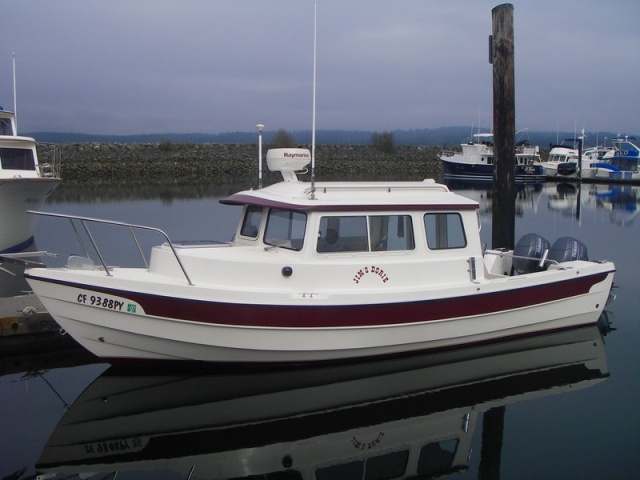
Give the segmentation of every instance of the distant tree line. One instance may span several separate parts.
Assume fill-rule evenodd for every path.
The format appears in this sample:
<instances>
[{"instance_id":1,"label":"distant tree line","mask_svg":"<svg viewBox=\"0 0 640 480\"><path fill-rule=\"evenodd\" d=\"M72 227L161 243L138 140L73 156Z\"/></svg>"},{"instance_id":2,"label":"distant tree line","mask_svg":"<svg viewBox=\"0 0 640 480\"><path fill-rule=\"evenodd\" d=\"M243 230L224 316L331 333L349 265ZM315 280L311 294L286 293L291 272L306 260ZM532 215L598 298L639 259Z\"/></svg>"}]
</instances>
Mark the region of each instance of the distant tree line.
<instances>
[{"instance_id":1,"label":"distant tree line","mask_svg":"<svg viewBox=\"0 0 640 480\"><path fill-rule=\"evenodd\" d=\"M373 145L379 148L388 148L391 144L395 146L428 145L447 147L455 146L471 140L475 130L471 127L442 127L431 129L418 129L389 131L380 133L370 131L350 130L320 130L316 132L316 144L351 145ZM128 135L98 135L56 132L29 132L22 135L31 136L40 142L63 143L87 143L91 142L112 143L163 143L168 149L172 143L257 144L257 132L228 132L215 134L191 133ZM263 131L263 140L266 146L281 144L288 146L311 144L311 130L289 132L283 129L272 131ZM573 138L574 132L529 131L518 136L518 140L528 140L531 144L543 147L560 142L566 138ZM617 135L613 132L587 132L585 146L603 145L607 137L607 145L611 145L611 139ZM293 144L281 143L285 140Z\"/></svg>"}]
</instances>

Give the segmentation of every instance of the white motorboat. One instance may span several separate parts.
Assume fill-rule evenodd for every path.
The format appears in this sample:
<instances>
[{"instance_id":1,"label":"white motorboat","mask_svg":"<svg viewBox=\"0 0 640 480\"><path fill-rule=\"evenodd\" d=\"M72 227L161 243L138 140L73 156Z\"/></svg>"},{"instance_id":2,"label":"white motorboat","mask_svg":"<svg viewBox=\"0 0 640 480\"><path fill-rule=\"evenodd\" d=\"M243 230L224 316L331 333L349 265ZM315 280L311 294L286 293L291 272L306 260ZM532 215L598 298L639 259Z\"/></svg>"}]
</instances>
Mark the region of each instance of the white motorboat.
<instances>
[{"instance_id":1,"label":"white motorboat","mask_svg":"<svg viewBox=\"0 0 640 480\"><path fill-rule=\"evenodd\" d=\"M451 179L477 181L493 181L494 167L493 133L479 133L473 135L473 141L461 144L461 152L455 151L443 151L439 156L445 172L445 178ZM543 169L540 165L539 147L530 145L526 142L519 142L515 148L515 180L520 183L529 182L543 182L545 175Z\"/></svg>"},{"instance_id":2,"label":"white motorboat","mask_svg":"<svg viewBox=\"0 0 640 480\"><path fill-rule=\"evenodd\" d=\"M492 409L588 388L606 380L609 374L602 337L596 325L548 335L421 356L352 365L308 369L216 371L147 372L136 369L108 369L80 395L53 431L35 467L38 475L60 477L101 478L114 471L130 479L143 472L146 477L179 476L186 478L276 478L299 479L369 478L396 478L432 478L448 475L470 468L475 428L489 430L487 418L482 414Z\"/></svg>"},{"instance_id":3,"label":"white motorboat","mask_svg":"<svg viewBox=\"0 0 640 480\"><path fill-rule=\"evenodd\" d=\"M587 179L595 177L597 169L595 165L598 161L597 156L600 151L599 147L592 147L581 152L579 142L584 138L584 134L580 139L565 139L560 145L552 145L549 153L548 160L540 162L547 177L568 178L580 178Z\"/></svg>"},{"instance_id":4,"label":"white motorboat","mask_svg":"<svg viewBox=\"0 0 640 480\"><path fill-rule=\"evenodd\" d=\"M552 246L542 238L527 236L511 251L482 249L476 203L431 180L416 182L301 182L295 174L310 162L308 149L271 149L266 156L270 170L281 171L285 180L261 189L242 191L220 201L244 207L234 240L224 243L174 243L162 232L149 227L43 212L39 213L85 224L110 223L123 229L156 231L165 241L152 249L149 261L142 267L112 266L93 244L95 254L69 257L66 267L27 269L26 279L59 325L94 354L113 363L189 361L274 364L337 361L402 354L556 330L596 322L608 300L615 270L613 263L586 261L586 248L576 240L560 239Z\"/></svg>"},{"instance_id":5,"label":"white motorboat","mask_svg":"<svg viewBox=\"0 0 640 480\"><path fill-rule=\"evenodd\" d=\"M57 174L54 161L44 164L39 163L36 147L36 141L32 138L17 135L15 124L15 115L11 112L4 110L0 106L0 253L8 253L21 251L33 244L33 235L37 220L36 216L27 214L27 210L37 210L41 208L47 198L55 189L61 181Z\"/></svg>"}]
</instances>

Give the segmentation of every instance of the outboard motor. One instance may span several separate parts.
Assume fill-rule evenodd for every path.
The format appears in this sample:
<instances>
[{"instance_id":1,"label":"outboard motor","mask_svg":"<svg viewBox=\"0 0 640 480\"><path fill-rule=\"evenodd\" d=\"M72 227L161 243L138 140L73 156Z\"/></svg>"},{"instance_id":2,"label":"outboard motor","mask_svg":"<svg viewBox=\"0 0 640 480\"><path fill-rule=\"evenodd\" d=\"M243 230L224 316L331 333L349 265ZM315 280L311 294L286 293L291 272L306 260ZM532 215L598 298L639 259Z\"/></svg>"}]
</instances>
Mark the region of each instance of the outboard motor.
<instances>
[{"instance_id":1,"label":"outboard motor","mask_svg":"<svg viewBox=\"0 0 640 480\"><path fill-rule=\"evenodd\" d=\"M557 169L557 174L560 175L572 175L576 173L577 171L577 165L574 163L565 162L567 163L562 163L558 164Z\"/></svg>"},{"instance_id":2,"label":"outboard motor","mask_svg":"<svg viewBox=\"0 0 640 480\"><path fill-rule=\"evenodd\" d=\"M539 265L540 261L544 254L550 247L550 242L540 235L534 234L526 234L518 241L514 250L513 267L516 272L520 274L531 273L544 270L545 267ZM517 258L519 257L528 257L526 258Z\"/></svg>"},{"instance_id":3,"label":"outboard motor","mask_svg":"<svg viewBox=\"0 0 640 480\"><path fill-rule=\"evenodd\" d=\"M588 260L587 247L581 242L572 237L561 237L553 243L549 252L548 259L553 260L559 263L577 260Z\"/></svg>"}]
</instances>

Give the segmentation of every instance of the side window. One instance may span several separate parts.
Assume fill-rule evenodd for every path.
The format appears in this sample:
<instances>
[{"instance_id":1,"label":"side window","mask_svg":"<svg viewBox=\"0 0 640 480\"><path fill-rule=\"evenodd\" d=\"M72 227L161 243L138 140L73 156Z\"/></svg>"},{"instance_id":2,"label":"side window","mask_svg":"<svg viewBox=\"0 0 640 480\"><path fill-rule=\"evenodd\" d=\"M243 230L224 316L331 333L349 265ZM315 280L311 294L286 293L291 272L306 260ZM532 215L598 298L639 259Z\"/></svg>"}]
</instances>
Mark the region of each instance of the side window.
<instances>
[{"instance_id":1,"label":"side window","mask_svg":"<svg viewBox=\"0 0 640 480\"><path fill-rule=\"evenodd\" d=\"M245 214L240 232L241 235L253 238L257 238L262 217L263 208L254 206L250 206L245 210Z\"/></svg>"},{"instance_id":2,"label":"side window","mask_svg":"<svg viewBox=\"0 0 640 480\"><path fill-rule=\"evenodd\" d=\"M0 135L14 135L14 134L11 122L9 119L2 118L1 120L0 118Z\"/></svg>"},{"instance_id":3,"label":"side window","mask_svg":"<svg viewBox=\"0 0 640 480\"><path fill-rule=\"evenodd\" d=\"M452 467L456 452L458 448L459 439L451 439L430 443L426 445L421 449L416 473L424 475L436 475L445 472Z\"/></svg>"},{"instance_id":4,"label":"side window","mask_svg":"<svg viewBox=\"0 0 640 480\"><path fill-rule=\"evenodd\" d=\"M267 225L264 238L264 243L268 245L287 248L295 250L301 250L303 245L307 217L305 213L279 209L271 209L267 221Z\"/></svg>"},{"instance_id":5,"label":"side window","mask_svg":"<svg viewBox=\"0 0 640 480\"><path fill-rule=\"evenodd\" d=\"M18 170L31 171L35 170L35 162L32 150L28 149L10 148L0 148L0 158L2 169L9 170Z\"/></svg>"},{"instance_id":6,"label":"side window","mask_svg":"<svg viewBox=\"0 0 640 480\"><path fill-rule=\"evenodd\" d=\"M328 216L321 218L319 236L318 238L317 251L322 253L329 252L368 252L367 223L365 216Z\"/></svg>"},{"instance_id":7,"label":"side window","mask_svg":"<svg viewBox=\"0 0 640 480\"><path fill-rule=\"evenodd\" d=\"M434 250L447 249L464 248L467 244L461 217L456 213L429 213L424 216L424 220L428 244L429 248Z\"/></svg>"},{"instance_id":8,"label":"side window","mask_svg":"<svg viewBox=\"0 0 640 480\"><path fill-rule=\"evenodd\" d=\"M407 215L383 215L379 216L369 216L370 245L372 251L384 251L413 250L415 246L411 217Z\"/></svg>"}]
</instances>

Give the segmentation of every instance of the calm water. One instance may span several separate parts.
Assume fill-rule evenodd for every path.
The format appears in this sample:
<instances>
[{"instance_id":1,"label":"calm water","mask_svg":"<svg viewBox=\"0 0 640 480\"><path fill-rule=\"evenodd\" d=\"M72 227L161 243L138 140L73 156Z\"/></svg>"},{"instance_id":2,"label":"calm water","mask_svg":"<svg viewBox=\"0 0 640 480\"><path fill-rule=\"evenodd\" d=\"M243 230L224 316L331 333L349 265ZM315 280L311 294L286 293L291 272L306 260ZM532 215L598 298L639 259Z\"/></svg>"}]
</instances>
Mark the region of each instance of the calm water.
<instances>
[{"instance_id":1,"label":"calm water","mask_svg":"<svg viewBox=\"0 0 640 480\"><path fill-rule=\"evenodd\" d=\"M590 259L606 258L616 262L615 301L606 308L614 331L602 338L596 328L524 342L442 355L432 355L403 362L307 372L172 372L151 376L136 370L115 371L74 349L28 362L3 355L3 374L0 378L0 477L31 478L39 459L63 478L76 472L94 472L93 478L105 478L108 472L119 471L118 478L212 478L244 477L256 473L275 475L259 478L295 478L315 472L318 478L395 478L409 472L447 472L455 479L488 478L497 467L502 479L635 479L640 478L640 326L640 253L640 187L545 185L519 191L515 238L534 231L551 240L572 235L588 245ZM117 198L112 190L90 189L81 193L61 189L45 210L151 225L163 229L173 239L230 239L240 211L214 201L229 188L199 188L195 193L159 187ZM65 223L42 218L36 233L37 248L63 254L81 253ZM482 238L491 245L491 199L485 188L452 184L452 188L481 202ZM66 438L78 438L79 450L71 452L54 448ZM46 259L53 265L63 260ZM118 247L108 254L120 255Z\"/></svg>"}]
</instances>

